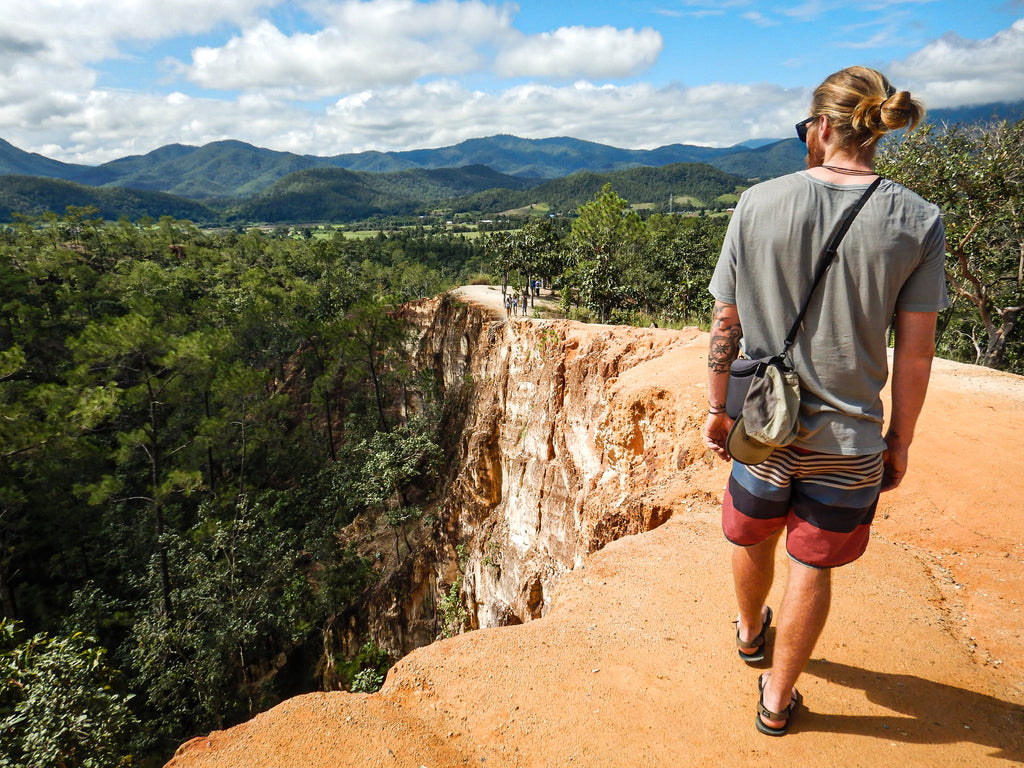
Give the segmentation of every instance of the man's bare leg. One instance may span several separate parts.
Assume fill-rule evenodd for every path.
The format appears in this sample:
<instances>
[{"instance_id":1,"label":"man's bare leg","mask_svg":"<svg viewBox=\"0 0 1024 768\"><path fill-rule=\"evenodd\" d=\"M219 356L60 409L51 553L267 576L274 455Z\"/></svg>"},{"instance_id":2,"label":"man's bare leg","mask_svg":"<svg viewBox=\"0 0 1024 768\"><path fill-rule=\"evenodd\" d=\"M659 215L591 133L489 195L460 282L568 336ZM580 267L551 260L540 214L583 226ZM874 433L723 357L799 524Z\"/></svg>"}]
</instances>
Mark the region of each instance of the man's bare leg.
<instances>
[{"instance_id":1,"label":"man's bare leg","mask_svg":"<svg viewBox=\"0 0 1024 768\"><path fill-rule=\"evenodd\" d=\"M796 682L808 662L828 618L831 596L831 569L816 569L791 561L777 628L772 659L772 668L765 681L763 700L766 709L775 712L783 712L789 706ZM764 720L771 727L783 727L784 721Z\"/></svg>"},{"instance_id":2,"label":"man's bare leg","mask_svg":"<svg viewBox=\"0 0 1024 768\"><path fill-rule=\"evenodd\" d=\"M737 630L742 641L754 639L760 632L763 624L765 603L774 580L776 546L782 532L781 530L763 542L750 546L733 548L732 565L735 589L739 610ZM755 651L753 646L739 649L746 653Z\"/></svg>"}]
</instances>

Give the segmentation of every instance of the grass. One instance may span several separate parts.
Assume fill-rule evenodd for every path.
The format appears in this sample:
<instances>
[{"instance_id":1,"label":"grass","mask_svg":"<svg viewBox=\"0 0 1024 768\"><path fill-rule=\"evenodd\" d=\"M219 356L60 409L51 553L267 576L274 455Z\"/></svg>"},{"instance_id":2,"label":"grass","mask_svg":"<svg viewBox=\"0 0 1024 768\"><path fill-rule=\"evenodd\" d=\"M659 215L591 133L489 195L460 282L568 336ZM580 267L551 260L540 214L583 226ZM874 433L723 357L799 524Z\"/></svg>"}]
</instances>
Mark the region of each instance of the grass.
<instances>
[{"instance_id":1,"label":"grass","mask_svg":"<svg viewBox=\"0 0 1024 768\"><path fill-rule=\"evenodd\" d=\"M505 216L541 216L545 217L549 215L551 211L550 203L538 202L527 206L502 212L500 215Z\"/></svg>"},{"instance_id":2,"label":"grass","mask_svg":"<svg viewBox=\"0 0 1024 768\"><path fill-rule=\"evenodd\" d=\"M691 205L697 208L701 208L704 207L704 202L700 199L696 197L687 195L672 195L672 202L673 206L680 206Z\"/></svg>"}]
</instances>

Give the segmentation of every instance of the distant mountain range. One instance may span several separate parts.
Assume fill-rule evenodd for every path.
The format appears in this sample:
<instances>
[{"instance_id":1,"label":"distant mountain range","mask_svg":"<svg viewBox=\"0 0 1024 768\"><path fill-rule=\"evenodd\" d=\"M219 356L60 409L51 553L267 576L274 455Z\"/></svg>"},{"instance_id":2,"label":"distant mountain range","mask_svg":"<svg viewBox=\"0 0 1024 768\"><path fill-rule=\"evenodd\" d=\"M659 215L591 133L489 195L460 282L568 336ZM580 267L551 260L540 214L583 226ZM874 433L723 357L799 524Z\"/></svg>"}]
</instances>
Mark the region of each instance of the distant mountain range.
<instances>
[{"instance_id":1,"label":"distant mountain range","mask_svg":"<svg viewBox=\"0 0 1024 768\"><path fill-rule=\"evenodd\" d=\"M351 221L373 216L407 215L439 208L493 214L534 204L560 210L572 210L592 197L606 180L618 185L617 175L629 170L695 166L690 174L675 169L648 175L648 186L625 182L634 193L631 202L667 204L670 194L706 202L749 184L750 178L780 175L802 166L805 148L795 139L726 148L674 145L651 150L630 150L569 138L532 140L505 135L467 141L451 147L390 153L369 152L331 157L303 156L263 149L237 141L220 141L200 147L168 145L141 156L126 157L98 166L68 164L25 152L0 139L0 219L10 221L14 213L37 215L47 211L63 212L68 205L97 207L104 218L170 215L203 223L244 221L275 222Z\"/></svg>"},{"instance_id":2,"label":"distant mountain range","mask_svg":"<svg viewBox=\"0 0 1024 768\"><path fill-rule=\"evenodd\" d=\"M203 146L167 145L144 155L121 158L98 166L68 164L21 150L0 138L0 220L10 220L13 212L35 215L50 209L61 213L68 205L95 205L106 218L170 215L202 222L231 220L290 221L352 220L371 215L407 214L438 206L492 213L538 202L563 210L587 201L568 191L590 188L596 181L546 185L584 172L602 180L614 173L617 183L628 183L617 173L636 168L663 168L680 164L705 164L721 174L712 183L709 169L691 174L675 171L644 176L649 187L636 187L632 196L617 188L630 201L662 204L673 194L706 201L753 180L780 175L803 167L805 148L797 139L755 140L724 149L678 144L647 150L624 149L567 137L531 139L502 135L465 141L450 147L393 152L373 151L324 157L267 150L238 141L220 141ZM991 119L1021 119L1024 115L1024 101L930 112L932 122L969 122Z\"/></svg>"},{"instance_id":3,"label":"distant mountain range","mask_svg":"<svg viewBox=\"0 0 1024 768\"><path fill-rule=\"evenodd\" d=\"M684 162L706 163L746 177L785 174L801 163L805 151L795 139L771 142L765 145L716 148L677 144L650 150L629 150L571 138L527 139L501 135L469 140L450 147L394 152L368 152L322 157L267 150L234 140L216 142L199 147L169 144L144 155L126 157L97 166L67 164L23 151L0 139L0 174L55 178L96 187L117 187L169 193L194 200L236 200L257 194L289 174L316 168L335 168L374 173L483 166L495 172L536 183L566 176L579 171L605 172L643 166L660 166Z\"/></svg>"}]
</instances>

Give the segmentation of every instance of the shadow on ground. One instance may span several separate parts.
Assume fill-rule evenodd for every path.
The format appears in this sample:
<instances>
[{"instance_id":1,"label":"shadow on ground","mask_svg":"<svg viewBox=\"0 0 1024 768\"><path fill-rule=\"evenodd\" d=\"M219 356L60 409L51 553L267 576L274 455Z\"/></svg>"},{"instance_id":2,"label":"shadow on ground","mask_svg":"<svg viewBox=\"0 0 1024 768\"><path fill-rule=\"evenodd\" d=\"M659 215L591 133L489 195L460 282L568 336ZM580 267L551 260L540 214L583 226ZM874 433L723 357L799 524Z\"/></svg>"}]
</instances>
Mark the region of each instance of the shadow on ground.
<instances>
[{"instance_id":1,"label":"shadow on ground","mask_svg":"<svg viewBox=\"0 0 1024 768\"><path fill-rule=\"evenodd\" d=\"M991 756L1010 760L1017 764L1024 763L1024 707L983 694L911 675L885 673L821 660L811 660L806 673L834 684L863 691L869 701L894 713L890 715L850 715L819 713L807 710L794 720L792 731L817 731L873 736L896 742L931 744L972 742L998 750ZM1006 743L1006 733L1016 733L1013 743Z\"/></svg>"}]
</instances>

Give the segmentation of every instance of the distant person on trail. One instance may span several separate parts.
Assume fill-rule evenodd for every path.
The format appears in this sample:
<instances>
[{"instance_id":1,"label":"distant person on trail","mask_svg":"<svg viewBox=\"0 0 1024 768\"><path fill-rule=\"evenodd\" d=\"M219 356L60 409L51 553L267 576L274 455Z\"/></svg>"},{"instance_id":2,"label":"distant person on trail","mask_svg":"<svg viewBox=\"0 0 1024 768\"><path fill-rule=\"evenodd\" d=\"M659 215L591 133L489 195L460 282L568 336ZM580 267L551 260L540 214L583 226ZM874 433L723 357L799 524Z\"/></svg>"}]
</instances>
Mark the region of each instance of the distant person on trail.
<instances>
[{"instance_id":1,"label":"distant person on trail","mask_svg":"<svg viewBox=\"0 0 1024 768\"><path fill-rule=\"evenodd\" d=\"M845 216L877 177L873 169L877 142L889 130L916 126L925 111L906 91L897 92L880 72L855 66L831 75L814 91L809 116L796 125L798 137L807 143L807 170L761 183L744 192L731 220L710 288L715 300L709 356L709 411L704 432L706 446L729 461L728 436L733 423L725 411L730 366L741 351L751 359L778 354L803 301L811 295L808 311L786 359L799 376L801 401L796 442L773 451L763 463L746 465L734 461L723 501L723 531L733 544L732 569L739 611L736 639L740 657L747 662L763 661L772 612L766 603L773 581L776 546L784 529L790 559L770 668L758 678L757 730L769 735L783 736L802 699L795 686L809 659L829 615L832 568L853 562L864 553L880 492L896 488L907 470L908 453L930 376L937 312L948 305L944 276L945 238L938 208L895 182L883 179L854 221L817 290L810 292L814 266ZM895 315L891 414L884 438L881 393L888 375L886 332Z\"/></svg>"}]
</instances>

